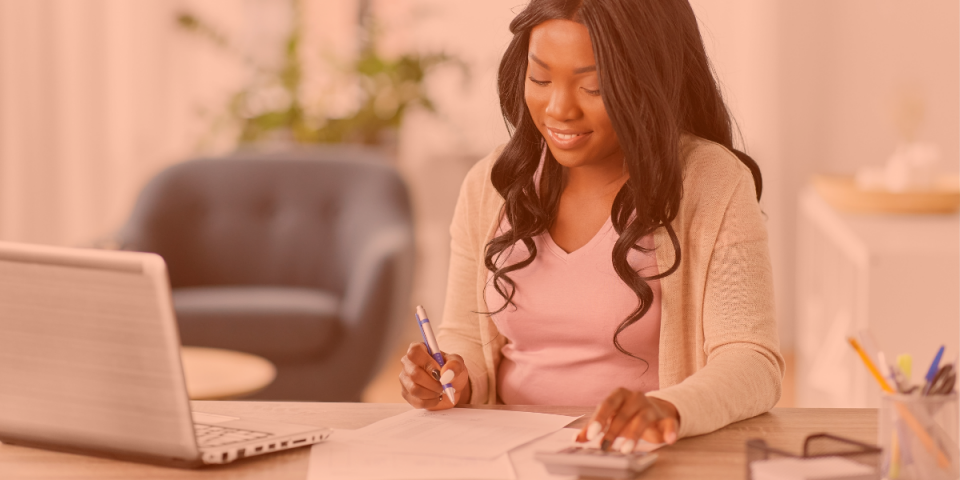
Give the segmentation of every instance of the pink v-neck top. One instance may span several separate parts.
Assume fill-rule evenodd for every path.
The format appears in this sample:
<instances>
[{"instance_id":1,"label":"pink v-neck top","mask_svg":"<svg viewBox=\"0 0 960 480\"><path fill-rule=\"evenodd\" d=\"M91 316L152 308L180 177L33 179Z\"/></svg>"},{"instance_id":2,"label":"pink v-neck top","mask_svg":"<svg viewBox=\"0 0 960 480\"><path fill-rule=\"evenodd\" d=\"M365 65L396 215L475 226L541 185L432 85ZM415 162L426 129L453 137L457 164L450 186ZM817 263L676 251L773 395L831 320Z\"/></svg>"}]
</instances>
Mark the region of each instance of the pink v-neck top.
<instances>
[{"instance_id":1,"label":"pink v-neck top","mask_svg":"<svg viewBox=\"0 0 960 480\"><path fill-rule=\"evenodd\" d=\"M638 305L637 295L616 275L612 261L612 250L618 236L609 218L588 244L568 254L555 243L548 232L533 238L538 252L532 264L508 274L517 286L512 305L492 316L492 320L507 342L502 349L503 358L497 373L497 389L500 399L505 404L597 405L618 387L647 392L658 389L658 365L661 306L660 280L648 280L654 295L651 307L643 317L620 333L618 339L622 347L640 359L631 357L617 350L613 342L615 330ZM644 277L658 274L652 235L639 242L649 253L632 252L627 262ZM488 311L495 311L504 304L504 298L494 290L491 272L487 277L485 295ZM504 253L501 265L517 263L528 257L528 251L521 241ZM510 226L504 218L498 235Z\"/></svg>"}]
</instances>

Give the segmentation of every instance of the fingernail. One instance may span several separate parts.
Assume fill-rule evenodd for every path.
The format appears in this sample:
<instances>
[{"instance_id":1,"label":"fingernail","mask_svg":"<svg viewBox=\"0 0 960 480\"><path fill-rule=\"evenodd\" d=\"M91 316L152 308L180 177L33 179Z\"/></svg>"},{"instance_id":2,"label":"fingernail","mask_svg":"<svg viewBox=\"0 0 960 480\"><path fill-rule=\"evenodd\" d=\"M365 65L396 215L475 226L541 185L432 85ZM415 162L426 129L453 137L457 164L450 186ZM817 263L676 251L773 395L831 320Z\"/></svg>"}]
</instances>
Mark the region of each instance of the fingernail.
<instances>
[{"instance_id":1,"label":"fingernail","mask_svg":"<svg viewBox=\"0 0 960 480\"><path fill-rule=\"evenodd\" d=\"M668 432L665 436L665 439L668 444L672 444L676 442L677 438L677 437L676 433L671 431L672 432Z\"/></svg>"},{"instance_id":2,"label":"fingernail","mask_svg":"<svg viewBox=\"0 0 960 480\"><path fill-rule=\"evenodd\" d=\"M611 446L611 450L619 451L622 445L625 440L626 439L622 437L618 437L616 438L615 438Z\"/></svg>"},{"instance_id":3,"label":"fingernail","mask_svg":"<svg viewBox=\"0 0 960 480\"><path fill-rule=\"evenodd\" d=\"M592 440L597 437L597 435L601 432L603 427L600 423L595 421L591 423L588 427L587 432L587 439L588 441Z\"/></svg>"},{"instance_id":4,"label":"fingernail","mask_svg":"<svg viewBox=\"0 0 960 480\"><path fill-rule=\"evenodd\" d=\"M620 449L621 454L622 453L630 453L634 450L636 443L635 441L631 439L627 439L627 440L623 442L623 444Z\"/></svg>"},{"instance_id":5,"label":"fingernail","mask_svg":"<svg viewBox=\"0 0 960 480\"><path fill-rule=\"evenodd\" d=\"M607 439L605 439L601 442L600 449L604 451L608 451L611 445L611 440Z\"/></svg>"},{"instance_id":6,"label":"fingernail","mask_svg":"<svg viewBox=\"0 0 960 480\"><path fill-rule=\"evenodd\" d=\"M451 383L451 382L454 378L455 374L452 370L448 370L442 374L439 379L440 384L446 384Z\"/></svg>"},{"instance_id":7,"label":"fingernail","mask_svg":"<svg viewBox=\"0 0 960 480\"><path fill-rule=\"evenodd\" d=\"M440 375L439 371L435 369L430 371L431 375L435 380L440 381L441 376Z\"/></svg>"}]
</instances>

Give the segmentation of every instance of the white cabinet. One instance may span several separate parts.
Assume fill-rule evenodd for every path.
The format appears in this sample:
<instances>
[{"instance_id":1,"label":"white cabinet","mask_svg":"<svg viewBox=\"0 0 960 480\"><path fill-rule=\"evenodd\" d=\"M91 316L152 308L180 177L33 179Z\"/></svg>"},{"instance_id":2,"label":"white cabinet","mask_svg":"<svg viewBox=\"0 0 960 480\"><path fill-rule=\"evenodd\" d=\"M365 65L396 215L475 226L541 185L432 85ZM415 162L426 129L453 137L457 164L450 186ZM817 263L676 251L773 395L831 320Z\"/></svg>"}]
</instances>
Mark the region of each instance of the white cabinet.
<instances>
[{"instance_id":1,"label":"white cabinet","mask_svg":"<svg viewBox=\"0 0 960 480\"><path fill-rule=\"evenodd\" d=\"M899 353L913 354L913 379L920 382L940 344L947 346L943 362L956 361L960 339L960 215L885 215L845 214L834 209L809 187L801 194L799 202L797 252L796 341L797 407L878 407L880 390L845 339L862 329L869 328L890 362Z\"/></svg>"}]
</instances>

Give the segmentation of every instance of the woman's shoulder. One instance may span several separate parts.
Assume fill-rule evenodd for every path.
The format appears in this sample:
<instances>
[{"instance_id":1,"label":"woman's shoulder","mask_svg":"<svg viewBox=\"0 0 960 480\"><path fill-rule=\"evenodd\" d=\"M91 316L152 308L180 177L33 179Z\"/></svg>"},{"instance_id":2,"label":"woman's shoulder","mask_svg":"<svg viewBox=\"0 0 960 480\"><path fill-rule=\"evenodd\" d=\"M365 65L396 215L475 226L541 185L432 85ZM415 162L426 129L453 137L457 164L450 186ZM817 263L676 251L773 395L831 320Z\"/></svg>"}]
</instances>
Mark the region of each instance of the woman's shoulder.
<instances>
[{"instance_id":1,"label":"woman's shoulder","mask_svg":"<svg viewBox=\"0 0 960 480\"><path fill-rule=\"evenodd\" d=\"M720 175L722 179L738 178L745 173L750 174L749 168L744 165L734 153L723 145L695 135L684 133L681 137L681 144L680 155L685 177L689 174L707 174Z\"/></svg>"},{"instance_id":2,"label":"woman's shoulder","mask_svg":"<svg viewBox=\"0 0 960 480\"><path fill-rule=\"evenodd\" d=\"M681 144L680 155L683 168L683 180L684 196L721 195L728 195L742 182L749 182L753 191L753 178L749 168L729 149L720 144L697 136L685 133L681 137Z\"/></svg>"},{"instance_id":3,"label":"woman's shoulder","mask_svg":"<svg viewBox=\"0 0 960 480\"><path fill-rule=\"evenodd\" d=\"M454 220L456 222L466 222L480 229L475 232L483 232L487 224L493 221L498 215L503 203L503 199L493 185L491 179L491 170L493 165L503 149L505 145L499 145L489 154L478 161L472 166L464 178L460 190L457 209Z\"/></svg>"},{"instance_id":4,"label":"woman's shoulder","mask_svg":"<svg viewBox=\"0 0 960 480\"><path fill-rule=\"evenodd\" d=\"M461 191L460 195L481 204L495 204L502 199L494 187L491 180L491 171L494 164L505 146L504 144L498 146L490 153L475 163L470 169L466 175L461 186Z\"/></svg>"},{"instance_id":5,"label":"woman's shoulder","mask_svg":"<svg viewBox=\"0 0 960 480\"><path fill-rule=\"evenodd\" d=\"M503 150L506 144L501 144L490 153L478 161L471 167L466 176L463 183L464 188L469 186L472 189L482 189L486 188L493 189L490 177L490 173L493 165Z\"/></svg>"}]
</instances>

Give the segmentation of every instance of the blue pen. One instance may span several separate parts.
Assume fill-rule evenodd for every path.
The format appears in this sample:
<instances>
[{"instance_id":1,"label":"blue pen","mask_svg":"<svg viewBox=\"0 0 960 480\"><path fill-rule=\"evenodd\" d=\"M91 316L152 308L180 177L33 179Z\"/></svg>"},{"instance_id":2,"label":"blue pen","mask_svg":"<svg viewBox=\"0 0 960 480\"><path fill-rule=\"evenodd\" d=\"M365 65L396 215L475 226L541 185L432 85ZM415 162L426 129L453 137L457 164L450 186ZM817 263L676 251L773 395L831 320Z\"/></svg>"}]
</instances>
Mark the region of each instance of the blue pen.
<instances>
[{"instance_id":1,"label":"blue pen","mask_svg":"<svg viewBox=\"0 0 960 480\"><path fill-rule=\"evenodd\" d=\"M415 315L422 335L429 354L434 358L441 368L445 365L444 359L426 313L423 307L418 304ZM444 390L452 404L456 403L454 399L455 389L450 383L442 384Z\"/></svg>"},{"instance_id":2,"label":"blue pen","mask_svg":"<svg viewBox=\"0 0 960 480\"><path fill-rule=\"evenodd\" d=\"M944 352L945 347L941 346L937 352L931 365L925 377L926 382L923 389L922 394L926 396L932 384L934 378L939 368L939 364L941 360L942 355Z\"/></svg>"}]
</instances>

